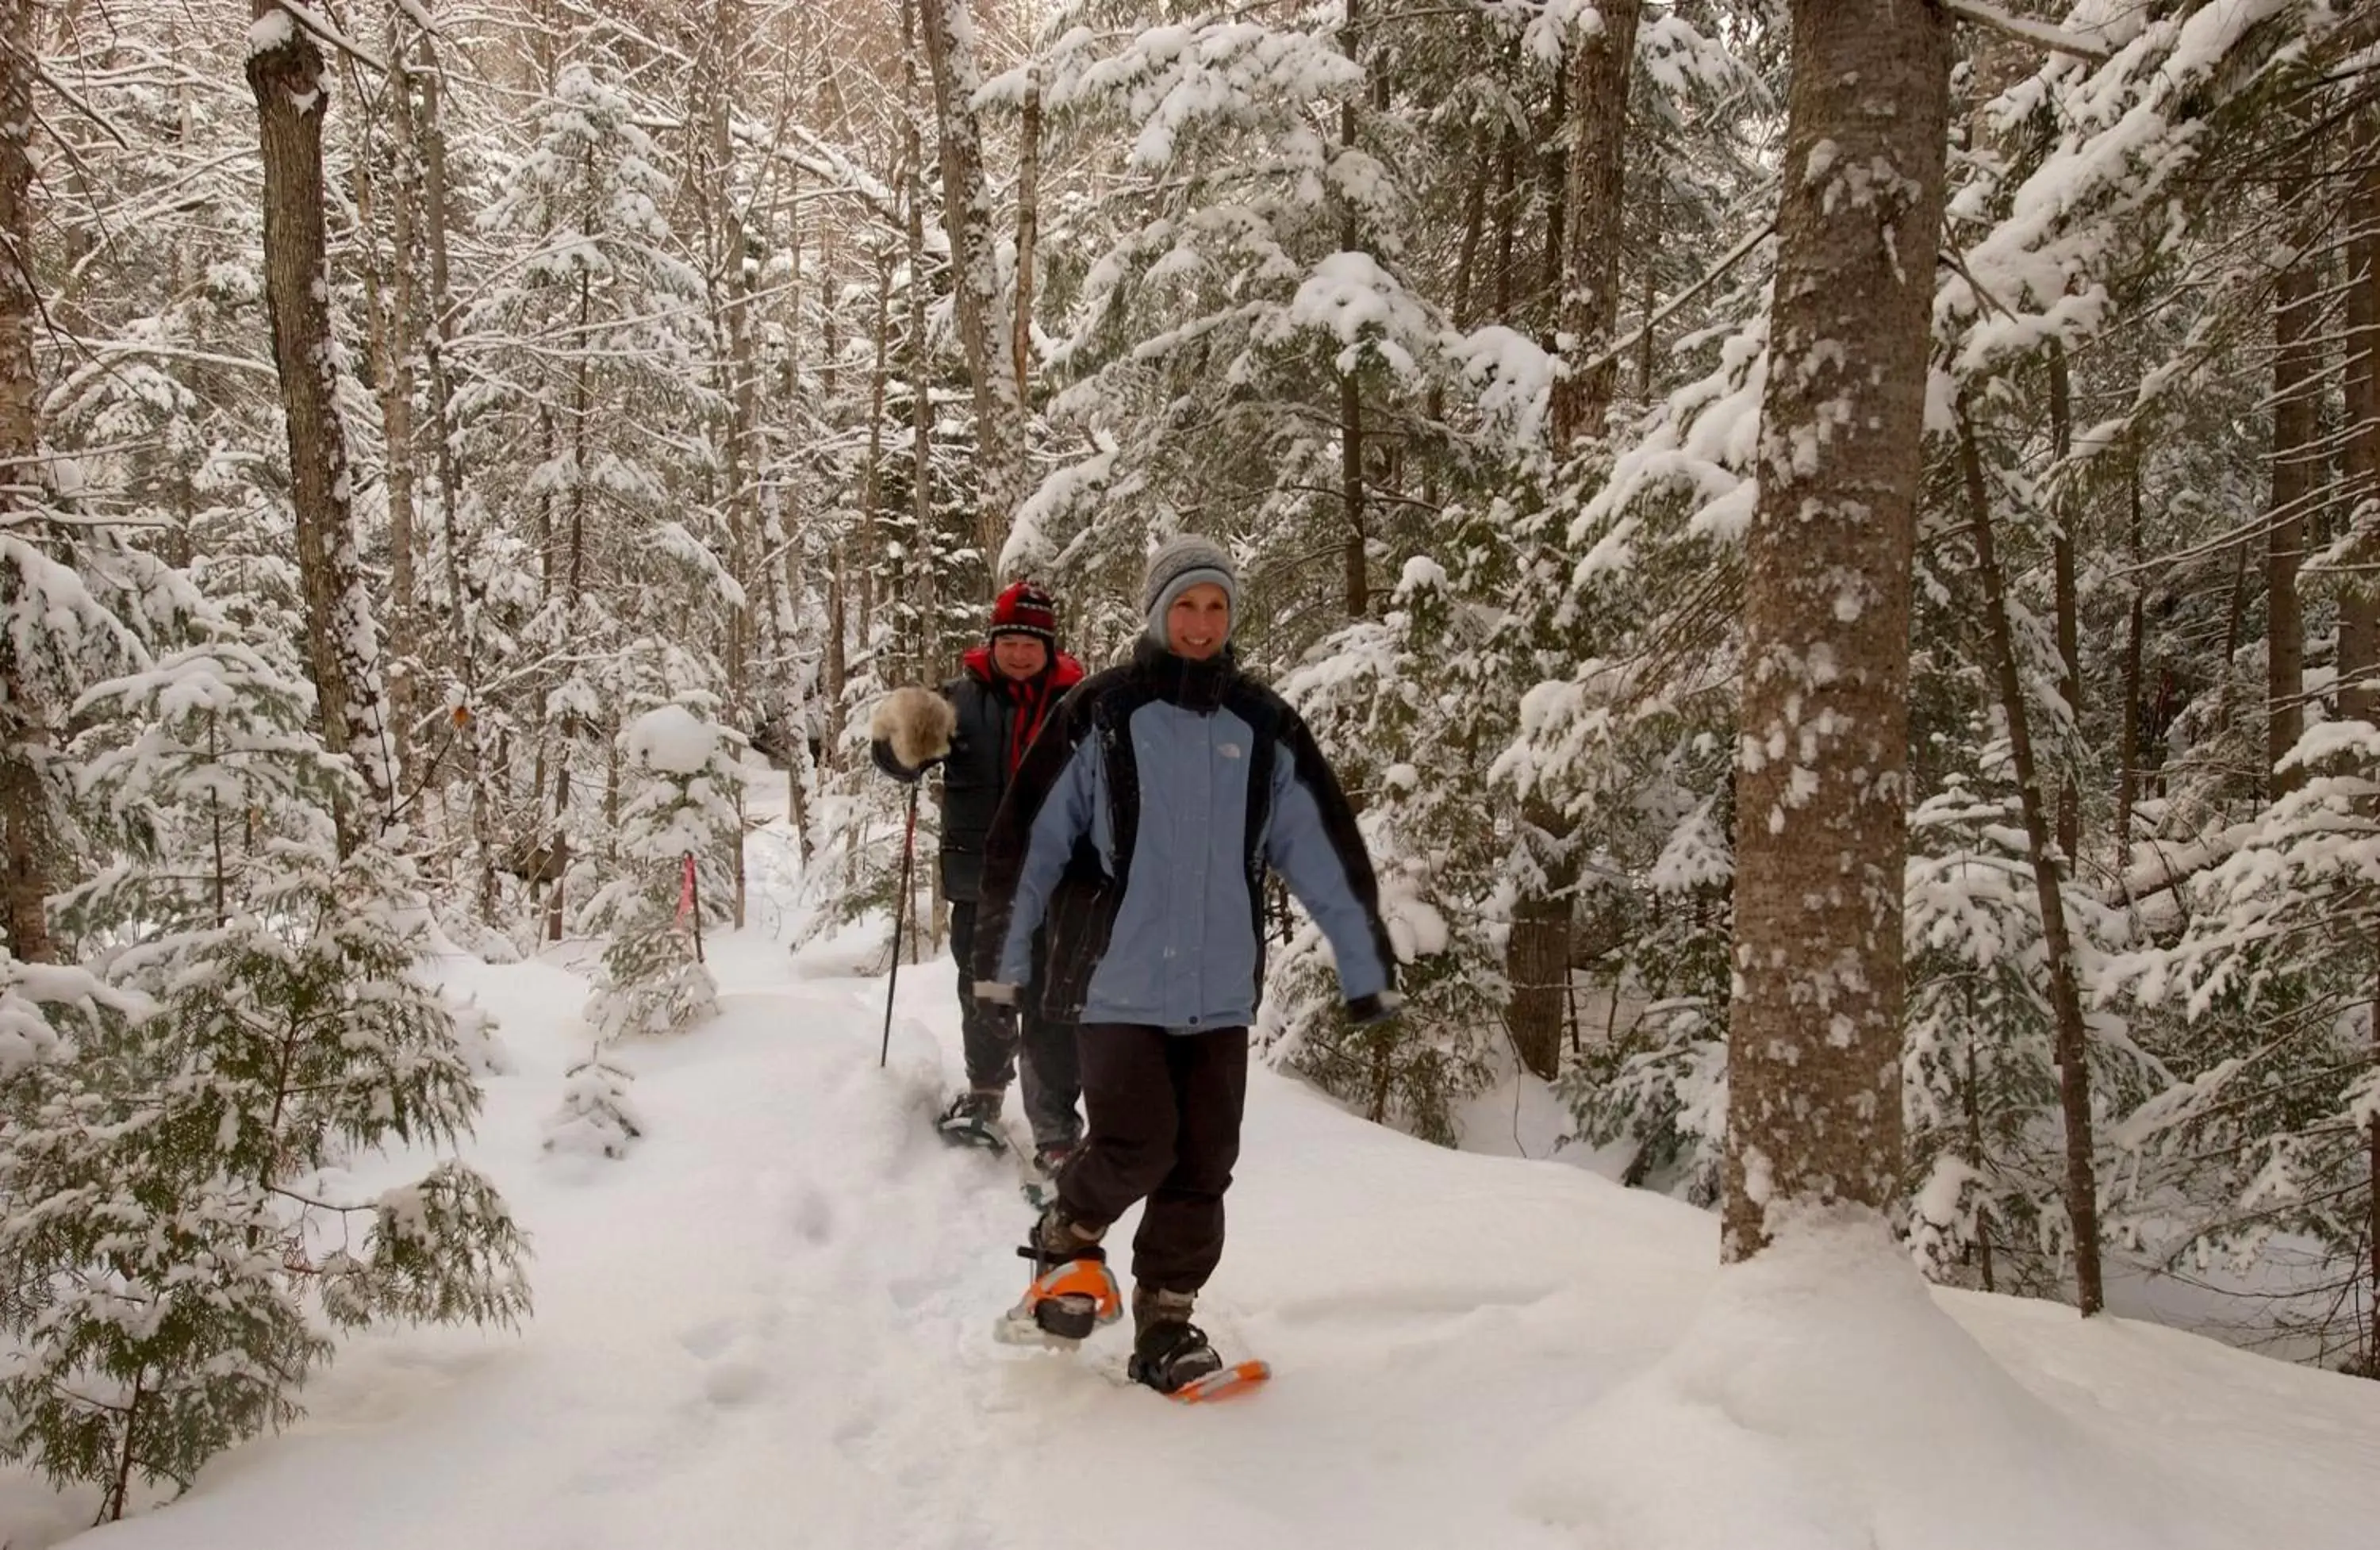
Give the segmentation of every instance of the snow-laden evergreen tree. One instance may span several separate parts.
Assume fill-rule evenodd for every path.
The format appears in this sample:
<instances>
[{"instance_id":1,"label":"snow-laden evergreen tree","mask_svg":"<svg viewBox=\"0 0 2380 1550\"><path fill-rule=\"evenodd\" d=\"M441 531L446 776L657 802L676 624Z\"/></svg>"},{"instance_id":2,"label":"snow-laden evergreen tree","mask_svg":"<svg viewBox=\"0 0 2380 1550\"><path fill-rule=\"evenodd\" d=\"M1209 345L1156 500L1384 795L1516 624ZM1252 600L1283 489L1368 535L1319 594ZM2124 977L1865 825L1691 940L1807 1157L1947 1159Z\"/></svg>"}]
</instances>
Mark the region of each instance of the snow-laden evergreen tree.
<instances>
[{"instance_id":1,"label":"snow-laden evergreen tree","mask_svg":"<svg viewBox=\"0 0 2380 1550\"><path fill-rule=\"evenodd\" d=\"M616 843L621 870L587 904L589 922L610 937L587 1013L601 1044L623 1037L676 1032L710 1016L716 1008L716 981L696 952L697 932L721 926L729 918L742 826L738 801L744 787L741 737L715 721L715 703L698 694L645 711L625 726L618 741L625 780Z\"/></svg>"},{"instance_id":2,"label":"snow-laden evergreen tree","mask_svg":"<svg viewBox=\"0 0 2380 1550\"><path fill-rule=\"evenodd\" d=\"M79 708L96 724L74 750L91 834L117 859L60 899L60 916L94 972L145 1010L96 1018L9 1092L8 1123L0 1129L0 1197L12 1202L1 1281L42 1290L29 1317L12 1330L24 1354L6 1388L17 1447L55 1479L95 1483L117 1515L134 1482L184 1486L208 1455L295 1414L298 1388L334 1349L326 1330L398 1319L510 1323L528 1311L524 1236L492 1184L451 1155L477 1114L480 1095L448 1006L417 974L425 918L407 865L373 843L341 854L334 814L359 795L352 764L322 753L307 689L233 638L164 654L152 666L94 687ZM351 1164L398 1147L420 1153L427 1168L413 1182L366 1193L348 1181Z\"/></svg>"},{"instance_id":3,"label":"snow-laden evergreen tree","mask_svg":"<svg viewBox=\"0 0 2380 1550\"><path fill-rule=\"evenodd\" d=\"M1049 475L1020 514L1009 557L1085 597L1129 593L1149 540L1184 528L1259 540L1244 579L1240 649L1289 661L1362 606L1370 565L1362 537L1343 531L1348 394L1371 410L1382 438L1428 438L1426 427L1384 409L1446 378L1439 318L1397 270L1401 218L1391 169L1319 115L1360 102L1365 70L1323 18L1188 16L1138 0L1075 0L1050 18L1037 61L1053 158L1093 157L1120 189L1116 197L1052 219L1048 300L1066 316L1046 358L1060 381L1050 418L1088 442L1089 452ZM1307 563L1316 550L1346 556L1344 586ZM1014 74L987 91L1021 90Z\"/></svg>"},{"instance_id":4,"label":"snow-laden evergreen tree","mask_svg":"<svg viewBox=\"0 0 2380 1550\"><path fill-rule=\"evenodd\" d=\"M2374 1126L2380 1110L2380 1047L2374 1034L2375 940L2380 940L2380 841L2374 816L2380 735L2360 720L2316 721L2288 761L2305 775L2301 784L2232 835L2236 849L2188 884L2187 923L2175 940L2119 958L2108 975L2148 1006L2180 1014L2159 1045L2173 1071L2164 1089L2134 1107L2117 1135L2128 1156L2110 1218L2116 1229L2168 1265L2245 1274L2271 1264L2311 1302L2353 1306L2369 1268L2375 1205ZM2317 1349L2374 1370L2368 1324L2362 1334L2325 1316L2316 1321Z\"/></svg>"},{"instance_id":5,"label":"snow-laden evergreen tree","mask_svg":"<svg viewBox=\"0 0 2380 1550\"><path fill-rule=\"evenodd\" d=\"M538 818L516 841L538 852L552 882L544 930L556 937L575 923L570 902L587 902L612 873L616 802L605 799L621 706L689 688L716 693L725 678L711 643L726 638L722 609L744 605L721 535L696 532L686 520L716 473L717 451L710 430L721 406L703 376L716 348L707 333L701 274L683 256L670 219L677 187L661 144L640 126L638 98L594 63L561 66L528 140L476 223L509 257L504 271L472 307L455 413L476 470L475 490L525 551L535 578L534 604L514 621L497 612L509 650L485 667L537 687L534 698L497 716L480 736L515 737L537 751L526 796Z\"/></svg>"},{"instance_id":6,"label":"snow-laden evergreen tree","mask_svg":"<svg viewBox=\"0 0 2380 1550\"><path fill-rule=\"evenodd\" d=\"M1502 987L1499 858L1482 828L1450 810L1477 789L1462 772L1480 769L1492 753L1463 726L1483 686L1472 678L1464 616L1435 562L1410 560L1384 618L1347 626L1281 683L1282 692L1327 745L1342 751L1335 763L1343 782L1370 795L1360 822L1380 883L1382 914L1400 960L1397 978L1407 1001L1399 1018L1361 1028L1348 1022L1338 996L1327 945L1311 921L1297 920L1270 961L1260 1035L1274 1060L1380 1120L1449 1145L1460 1140L1451 1111L1500 1067L1501 1043L1482 1009L1499 1004ZM1396 755L1425 747L1436 750L1427 769Z\"/></svg>"}]
</instances>

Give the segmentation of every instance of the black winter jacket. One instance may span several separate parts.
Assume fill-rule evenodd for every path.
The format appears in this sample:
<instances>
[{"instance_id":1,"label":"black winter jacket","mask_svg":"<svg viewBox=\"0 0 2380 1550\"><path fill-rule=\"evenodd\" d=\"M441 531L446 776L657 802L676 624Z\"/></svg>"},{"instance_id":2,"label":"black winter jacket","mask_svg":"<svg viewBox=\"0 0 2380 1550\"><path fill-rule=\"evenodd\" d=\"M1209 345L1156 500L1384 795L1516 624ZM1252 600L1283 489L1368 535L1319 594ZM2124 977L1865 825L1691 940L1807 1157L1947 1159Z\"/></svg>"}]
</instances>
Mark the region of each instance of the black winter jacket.
<instances>
[{"instance_id":1,"label":"black winter jacket","mask_svg":"<svg viewBox=\"0 0 2380 1550\"><path fill-rule=\"evenodd\" d=\"M979 898L984 850L999 804L1025 751L1019 741L1030 739L1066 691L1083 679L1083 668L1071 655L1054 654L1050 669L1035 681L1013 688L992 664L989 648L978 647L966 653L964 672L941 687L957 713L952 750L942 766L942 828L940 856L943 894L953 902L974 902Z\"/></svg>"}]
</instances>

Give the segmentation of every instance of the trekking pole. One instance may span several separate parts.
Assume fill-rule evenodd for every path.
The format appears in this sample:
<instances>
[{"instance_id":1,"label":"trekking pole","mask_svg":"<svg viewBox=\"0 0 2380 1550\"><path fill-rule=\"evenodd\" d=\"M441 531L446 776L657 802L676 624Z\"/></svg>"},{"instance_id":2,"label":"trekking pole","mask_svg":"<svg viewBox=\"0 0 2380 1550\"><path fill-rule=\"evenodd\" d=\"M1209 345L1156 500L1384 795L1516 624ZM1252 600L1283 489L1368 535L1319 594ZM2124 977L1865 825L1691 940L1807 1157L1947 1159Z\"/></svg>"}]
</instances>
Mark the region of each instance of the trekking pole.
<instances>
[{"instance_id":1,"label":"trekking pole","mask_svg":"<svg viewBox=\"0 0 2380 1550\"><path fill-rule=\"evenodd\" d=\"M893 1012L893 1002L901 957L902 929L910 907L912 866L917 806L917 782L912 782L909 789L899 887L895 901L892 953L879 1069L884 1069L889 1060L889 1043Z\"/></svg>"}]
</instances>

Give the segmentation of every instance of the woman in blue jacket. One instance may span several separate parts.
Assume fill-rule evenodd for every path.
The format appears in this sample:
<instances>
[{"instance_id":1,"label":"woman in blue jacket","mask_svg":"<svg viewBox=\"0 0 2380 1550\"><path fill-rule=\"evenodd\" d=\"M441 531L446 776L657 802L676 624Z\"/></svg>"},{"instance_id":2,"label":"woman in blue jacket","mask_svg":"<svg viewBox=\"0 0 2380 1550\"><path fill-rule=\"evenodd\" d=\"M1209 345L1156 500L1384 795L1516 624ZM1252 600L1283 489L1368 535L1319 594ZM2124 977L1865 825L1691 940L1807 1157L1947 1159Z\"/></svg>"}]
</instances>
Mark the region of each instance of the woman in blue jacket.
<instances>
[{"instance_id":1,"label":"woman in blue jacket","mask_svg":"<svg viewBox=\"0 0 2380 1550\"><path fill-rule=\"evenodd\" d=\"M1304 721L1275 694L1240 671L1228 643L1238 587L1230 556L1206 539L1178 537L1151 557L1142 599L1148 629L1127 663L1094 675L1069 693L1026 756L989 835L972 971L978 997L1013 1001L1032 969L1035 931L1047 933L1041 1002L1051 1018L1075 1020L1088 1127L1028 1245L1042 1288L1060 1285L1063 1267L1090 1262L1105 1287L1098 1315L1119 1311L1099 1240L1135 1202L1148 1201L1134 1245L1135 1379L1169 1393L1221 1365L1189 1313L1222 1251L1225 1193L1238 1153L1251 1023L1262 987L1261 894L1268 868L1278 870L1329 939L1351 1015L1369 1023L1395 1011L1394 958L1378 913L1377 881L1350 805ZM1078 1339L1093 1321L1083 1307L1027 1294L1026 1305L1046 1333Z\"/></svg>"}]
</instances>

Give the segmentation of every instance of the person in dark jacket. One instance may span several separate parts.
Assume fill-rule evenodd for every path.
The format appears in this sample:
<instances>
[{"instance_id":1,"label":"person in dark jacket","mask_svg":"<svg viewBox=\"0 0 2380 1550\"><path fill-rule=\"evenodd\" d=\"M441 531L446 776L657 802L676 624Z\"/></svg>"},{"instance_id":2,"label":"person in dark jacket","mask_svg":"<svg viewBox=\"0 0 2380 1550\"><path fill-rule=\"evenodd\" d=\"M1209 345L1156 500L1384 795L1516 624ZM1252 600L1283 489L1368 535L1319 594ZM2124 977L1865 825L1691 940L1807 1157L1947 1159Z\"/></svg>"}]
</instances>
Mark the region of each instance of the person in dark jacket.
<instances>
[{"instance_id":1,"label":"person in dark jacket","mask_svg":"<svg viewBox=\"0 0 2380 1550\"><path fill-rule=\"evenodd\" d=\"M1168 1393L1220 1368L1220 1360L1190 1317L1196 1297L1219 1263L1224 1238L1223 1199L1238 1156L1251 1023L1262 989L1261 893L1269 869L1277 869L1328 938L1351 1015L1370 1023L1395 1011L1394 963L1367 852L1336 777L1303 721L1274 693L1240 671L1228 642L1238 587L1231 557L1208 539L1172 539L1151 559L1141 600L1148 626L1128 663L1093 675L1065 698L1023 765L989 836L972 971L978 997L1014 1003L1029 983L1049 1013L1075 1020L1088 1126L1027 1246L1038 1278L1012 1318L1071 1338L1090 1325L1086 1307L1042 1312L1096 1264L1098 1317L1121 1315L1099 1239L1134 1203L1147 1201L1134 1246L1135 1378Z\"/></svg>"},{"instance_id":2,"label":"person in dark jacket","mask_svg":"<svg viewBox=\"0 0 2380 1550\"><path fill-rule=\"evenodd\" d=\"M1048 1018L1037 997L1018 1006L995 1004L973 995L969 966L976 938L985 842L1002 796L1038 732L1065 693L1084 678L1080 662L1058 649L1056 606L1048 593L1030 581L1019 581L1002 592L993 606L988 641L964 654L962 672L939 691L951 711L947 749L917 749L889 731L873 742L876 763L897 779L916 781L937 757L942 769L941 874L958 977L967 1089L956 1095L940 1120L944 1131L965 1138L990 1138L1022 1055L1023 1100L1040 1167L1050 1172L1080 1138L1079 1089L1072 1023Z\"/></svg>"}]
</instances>

